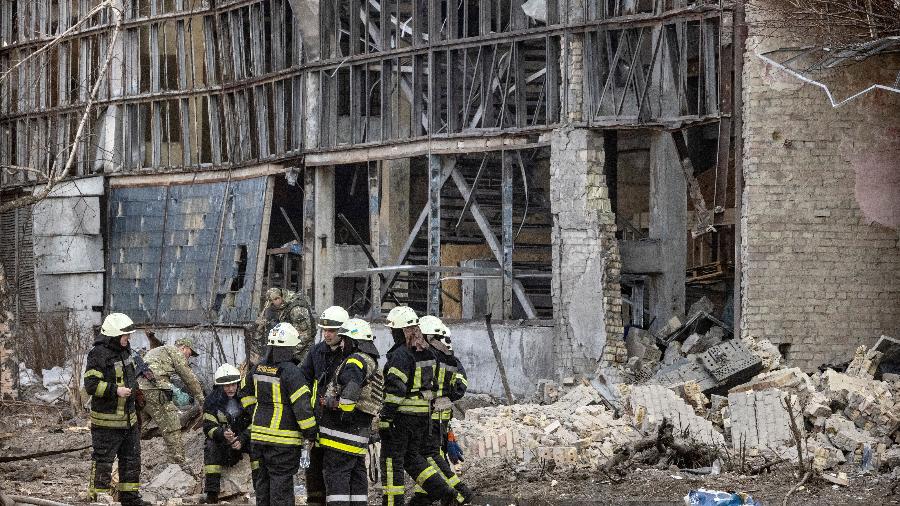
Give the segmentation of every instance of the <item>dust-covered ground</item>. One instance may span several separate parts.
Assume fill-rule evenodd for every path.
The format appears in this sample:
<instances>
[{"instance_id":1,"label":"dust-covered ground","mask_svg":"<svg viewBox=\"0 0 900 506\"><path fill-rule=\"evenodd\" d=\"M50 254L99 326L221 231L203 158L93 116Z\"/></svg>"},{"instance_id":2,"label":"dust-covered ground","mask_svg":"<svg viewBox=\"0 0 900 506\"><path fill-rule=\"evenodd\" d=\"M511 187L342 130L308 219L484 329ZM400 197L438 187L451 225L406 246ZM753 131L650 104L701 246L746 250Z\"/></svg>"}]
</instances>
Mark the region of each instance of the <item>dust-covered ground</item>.
<instances>
[{"instance_id":1,"label":"dust-covered ground","mask_svg":"<svg viewBox=\"0 0 900 506\"><path fill-rule=\"evenodd\" d=\"M776 467L770 473L754 476L725 473L715 476L695 476L681 470L631 469L623 479L614 482L604 474L570 469L546 469L536 464L529 467L504 462L478 463L470 457L461 467L460 476L474 488L478 497L476 504L511 505L648 504L684 504L683 498L690 490L701 488L749 493L764 504L780 504L786 493L799 480L789 463ZM0 412L0 460L32 453L90 446L90 435L85 418L73 418L64 408L5 404ZM0 462L0 490L3 494L27 496L73 504L86 502L87 483L90 467L90 448L77 451L10 462ZM820 478L813 478L791 497L790 504L843 505L851 504L882 505L900 504L900 487L892 493L898 481L890 475L850 476L850 487L838 487ZM142 483L149 483L164 468L161 438L142 441ZM191 465L199 477L202 466L203 435L198 429L186 433L185 444ZM201 487L199 481L195 488L181 497L166 497L167 504L188 504L196 501ZM379 487L371 485L370 503L380 502ZM247 498L234 497L233 502L246 504ZM298 486L303 484L301 472L297 480Z\"/></svg>"},{"instance_id":2,"label":"dust-covered ground","mask_svg":"<svg viewBox=\"0 0 900 506\"><path fill-rule=\"evenodd\" d=\"M510 504L535 506L544 505L630 504L659 505L683 505L685 496L689 491L702 488L706 489L748 493L763 504L780 504L787 493L799 480L790 465L775 468L773 472L757 476L747 476L734 473L725 473L715 476L696 476L679 470L633 469L620 481L613 482L603 474L568 470L549 472L533 469L518 472L510 465L505 471L479 474L471 471L463 474L464 479L476 487L481 503L503 506ZM839 487L819 478L810 479L806 485L791 496L788 504L825 506L854 504L879 505L900 504L900 488L892 496L891 489L897 481L889 475L850 476L850 487Z\"/></svg>"}]
</instances>

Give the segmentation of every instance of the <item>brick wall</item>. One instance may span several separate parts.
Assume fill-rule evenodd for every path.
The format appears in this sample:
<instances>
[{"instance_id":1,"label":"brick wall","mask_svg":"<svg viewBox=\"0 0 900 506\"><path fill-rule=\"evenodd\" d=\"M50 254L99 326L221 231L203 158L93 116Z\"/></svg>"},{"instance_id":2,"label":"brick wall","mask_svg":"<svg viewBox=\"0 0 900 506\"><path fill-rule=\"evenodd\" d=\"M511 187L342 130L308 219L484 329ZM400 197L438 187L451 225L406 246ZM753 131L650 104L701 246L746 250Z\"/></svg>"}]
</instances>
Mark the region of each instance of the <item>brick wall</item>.
<instances>
[{"instance_id":1,"label":"brick wall","mask_svg":"<svg viewBox=\"0 0 900 506\"><path fill-rule=\"evenodd\" d=\"M551 141L551 190L553 277L552 291L556 324L556 344L557 370L560 375L592 374L600 360L613 361L620 350L624 350L619 277L621 265L615 233L615 221L610 204L603 171L604 153L602 132L579 128L563 128L554 132Z\"/></svg>"},{"instance_id":2,"label":"brick wall","mask_svg":"<svg viewBox=\"0 0 900 506\"><path fill-rule=\"evenodd\" d=\"M791 344L788 361L808 369L825 362L850 360L857 344L871 344L881 334L900 335L900 246L896 229L884 215L897 217L900 198L900 95L878 91L833 110L823 90L764 64L755 54L797 43L760 35L764 30L755 27L759 13L748 12L750 28L744 75L744 174L742 272L743 303L742 334ZM871 62L828 77L840 92L859 91L873 82L890 82L892 77Z\"/></svg>"}]
</instances>

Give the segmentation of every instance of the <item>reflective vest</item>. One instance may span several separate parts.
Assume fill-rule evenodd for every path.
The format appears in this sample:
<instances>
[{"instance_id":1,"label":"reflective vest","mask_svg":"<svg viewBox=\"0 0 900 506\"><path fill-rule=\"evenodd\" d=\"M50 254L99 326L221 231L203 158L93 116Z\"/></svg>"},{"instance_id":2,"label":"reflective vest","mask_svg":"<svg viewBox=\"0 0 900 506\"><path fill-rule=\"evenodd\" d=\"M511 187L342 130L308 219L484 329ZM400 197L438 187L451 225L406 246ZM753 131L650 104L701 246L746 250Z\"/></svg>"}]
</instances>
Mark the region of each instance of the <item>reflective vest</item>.
<instances>
[{"instance_id":1,"label":"reflective vest","mask_svg":"<svg viewBox=\"0 0 900 506\"><path fill-rule=\"evenodd\" d=\"M244 381L240 396L242 404L246 410L253 406L252 424L250 426L251 439L255 444L297 446L302 446L301 425L296 418L300 411L301 396L309 390L303 383L299 369L291 362L283 362L277 365L261 364L256 366L249 378ZM308 419L304 423L311 423Z\"/></svg>"}]
</instances>

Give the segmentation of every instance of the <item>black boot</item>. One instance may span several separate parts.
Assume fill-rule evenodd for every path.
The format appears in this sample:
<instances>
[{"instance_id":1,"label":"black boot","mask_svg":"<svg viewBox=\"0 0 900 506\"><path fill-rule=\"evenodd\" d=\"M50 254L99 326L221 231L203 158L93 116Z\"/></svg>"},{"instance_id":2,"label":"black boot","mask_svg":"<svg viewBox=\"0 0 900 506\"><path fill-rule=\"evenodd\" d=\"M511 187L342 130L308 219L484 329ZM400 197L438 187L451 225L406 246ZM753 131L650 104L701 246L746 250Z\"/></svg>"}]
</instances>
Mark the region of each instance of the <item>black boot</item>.
<instances>
[{"instance_id":1,"label":"black boot","mask_svg":"<svg viewBox=\"0 0 900 506\"><path fill-rule=\"evenodd\" d=\"M218 492L208 492L205 499L204 504L218 504L219 502L219 496Z\"/></svg>"}]
</instances>

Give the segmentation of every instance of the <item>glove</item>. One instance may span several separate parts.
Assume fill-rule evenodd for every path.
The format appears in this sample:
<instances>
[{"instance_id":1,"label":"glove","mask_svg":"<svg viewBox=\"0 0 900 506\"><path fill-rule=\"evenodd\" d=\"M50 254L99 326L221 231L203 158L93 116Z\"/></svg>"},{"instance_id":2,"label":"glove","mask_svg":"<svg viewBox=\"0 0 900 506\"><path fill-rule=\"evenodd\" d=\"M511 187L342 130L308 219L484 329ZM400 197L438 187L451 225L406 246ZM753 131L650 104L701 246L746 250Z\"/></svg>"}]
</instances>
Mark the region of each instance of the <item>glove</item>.
<instances>
[{"instance_id":1,"label":"glove","mask_svg":"<svg viewBox=\"0 0 900 506\"><path fill-rule=\"evenodd\" d=\"M317 439L318 431L318 426L314 426L308 429L304 429L301 431L304 438L309 441L314 441Z\"/></svg>"},{"instance_id":2,"label":"glove","mask_svg":"<svg viewBox=\"0 0 900 506\"><path fill-rule=\"evenodd\" d=\"M190 402L190 396L185 392L181 390L177 387L173 385L172 388L172 399L175 405L179 407L187 406Z\"/></svg>"},{"instance_id":3,"label":"glove","mask_svg":"<svg viewBox=\"0 0 900 506\"><path fill-rule=\"evenodd\" d=\"M456 464L464 461L462 449L456 440L455 435L451 430L448 434L447 454L448 458L452 464Z\"/></svg>"}]
</instances>

